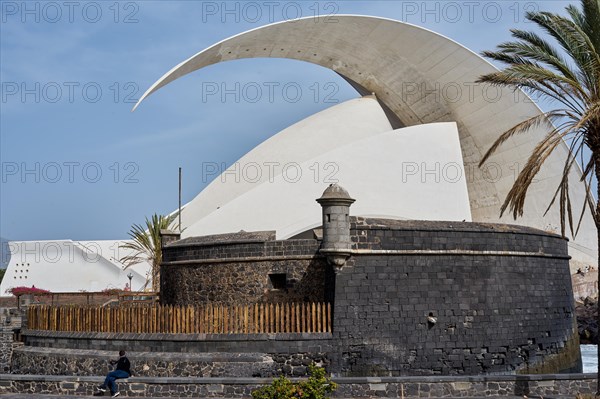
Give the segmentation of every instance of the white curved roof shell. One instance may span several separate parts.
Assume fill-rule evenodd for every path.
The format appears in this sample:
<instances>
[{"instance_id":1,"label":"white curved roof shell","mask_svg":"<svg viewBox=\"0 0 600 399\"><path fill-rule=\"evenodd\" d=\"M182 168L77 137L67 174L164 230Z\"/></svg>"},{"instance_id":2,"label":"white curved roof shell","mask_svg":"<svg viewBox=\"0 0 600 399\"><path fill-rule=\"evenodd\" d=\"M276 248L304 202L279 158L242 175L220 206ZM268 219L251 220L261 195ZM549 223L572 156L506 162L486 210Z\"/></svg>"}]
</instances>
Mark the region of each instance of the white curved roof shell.
<instances>
[{"instance_id":1,"label":"white curved roof shell","mask_svg":"<svg viewBox=\"0 0 600 399\"><path fill-rule=\"evenodd\" d=\"M149 269L149 263L143 262L123 271L123 266L117 259L127 255L132 252L121 247L126 241L115 241L111 240L91 241L53 240L49 241L12 241L7 245L11 255L5 275L0 285L0 296L8 296L7 290L14 287L24 286L29 287L33 286L53 292L76 292L80 291L97 292L109 288L115 288L124 289L129 282L127 275L130 271L133 275L132 286L134 291L141 289L146 281L145 275Z\"/></svg>"},{"instance_id":2,"label":"white curved roof shell","mask_svg":"<svg viewBox=\"0 0 600 399\"><path fill-rule=\"evenodd\" d=\"M477 55L452 40L422 28L393 20L364 16L338 15L331 19L327 17L315 17L272 24L243 33L222 41L182 62L157 81L144 95L140 101L159 88L188 73L216 63L245 58L286 58L306 61L331 69L346 78L364 93L375 93L378 99L385 104L405 127L440 122L457 122L472 220L480 222L514 222L507 217L500 221L499 209L519 169L535 145L545 134L542 128L510 139L488 163L487 174L476 167L483 154L500 134L525 119L541 112L523 93L474 83L480 75L494 71L494 67ZM557 187L568 151L567 145L562 145L548 160L529 191L524 216L515 223L558 232L560 224L558 207L543 215L551 195ZM597 233L589 212L584 219L579 235L570 243L571 255L578 261L595 264L597 260ZM578 169L571 173L571 197L578 206L582 204L585 194L584 186L577 183L581 174ZM341 181L343 185L359 200L347 181ZM426 156L427 148L421 155Z\"/></svg>"},{"instance_id":3,"label":"white curved roof shell","mask_svg":"<svg viewBox=\"0 0 600 399\"><path fill-rule=\"evenodd\" d=\"M315 202L327 184L340 181L357 201L352 207L352 215L407 219L430 220L471 220L466 181L456 123L428 124L393 130L377 101L371 96L346 102L316 114L288 128L256 147L218 177L184 208L182 213L183 237L232 232L276 229L278 238L285 239L322 224L319 206Z\"/></svg>"}]
</instances>

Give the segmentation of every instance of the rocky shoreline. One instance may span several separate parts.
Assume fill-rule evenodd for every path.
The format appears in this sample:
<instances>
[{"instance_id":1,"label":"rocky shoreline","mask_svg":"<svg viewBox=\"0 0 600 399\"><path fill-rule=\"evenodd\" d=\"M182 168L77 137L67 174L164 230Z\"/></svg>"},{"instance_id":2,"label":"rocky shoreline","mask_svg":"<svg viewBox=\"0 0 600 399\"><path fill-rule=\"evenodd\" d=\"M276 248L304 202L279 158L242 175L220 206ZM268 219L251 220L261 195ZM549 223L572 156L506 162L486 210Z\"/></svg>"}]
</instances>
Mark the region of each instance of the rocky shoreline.
<instances>
[{"instance_id":1,"label":"rocky shoreline","mask_svg":"<svg viewBox=\"0 0 600 399\"><path fill-rule=\"evenodd\" d=\"M578 330L581 344L598 344L598 330L597 315L598 303L596 298L587 297L582 301L577 301L575 306L578 325Z\"/></svg>"}]
</instances>

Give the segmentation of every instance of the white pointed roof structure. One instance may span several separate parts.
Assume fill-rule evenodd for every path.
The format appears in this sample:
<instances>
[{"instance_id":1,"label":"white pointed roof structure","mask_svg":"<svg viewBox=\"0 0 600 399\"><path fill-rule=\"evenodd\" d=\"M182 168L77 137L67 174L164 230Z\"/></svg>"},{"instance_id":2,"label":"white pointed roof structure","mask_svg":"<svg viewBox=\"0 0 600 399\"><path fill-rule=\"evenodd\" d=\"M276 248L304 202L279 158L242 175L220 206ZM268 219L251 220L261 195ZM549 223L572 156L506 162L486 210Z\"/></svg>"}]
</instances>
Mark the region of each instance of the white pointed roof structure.
<instances>
[{"instance_id":1,"label":"white pointed roof structure","mask_svg":"<svg viewBox=\"0 0 600 399\"><path fill-rule=\"evenodd\" d=\"M129 284L128 273L132 274L132 286L134 291L141 289L146 282L146 273L150 266L146 261L123 270L124 265L117 260L133 252L121 247L128 241L105 240L93 241L49 240L47 241L12 241L8 243L10 258L5 275L0 285L0 296L6 296L11 295L6 291L11 288L23 286L28 287L33 286L53 292L76 292L80 291L95 292L114 288L123 289Z\"/></svg>"},{"instance_id":2,"label":"white pointed roof structure","mask_svg":"<svg viewBox=\"0 0 600 399\"><path fill-rule=\"evenodd\" d=\"M562 175L562 167L569 151L566 144L556 150L539 173L537 180L530 188L523 217L515 221L508 217L500 219L500 207L516 176L531 151L545 133L543 128L510 138L481 170L477 165L483 154L501 133L523 120L540 113L539 108L523 93L476 83L477 77L496 70L491 64L456 42L428 30L395 20L367 16L337 15L332 17L313 17L276 23L248 31L224 40L200 52L179 64L161 78L140 98L140 102L164 85L189 73L217 63L246 58L286 58L310 62L330 69L341 75L362 94L375 93L393 128L443 122L455 122L457 126L472 220L479 222L510 222L552 231L559 231L560 222L558 206L544 213ZM578 236L570 242L570 252L576 263L597 264L597 234L591 215L586 213ZM578 206L582 205L586 194L584 184L577 184L582 173L576 167L571 173L571 197ZM350 182L342 181L357 198L357 206L361 199ZM374 155L373 162L386 160ZM426 158L427 148L421 154ZM440 203L447 199L440 196Z\"/></svg>"}]
</instances>

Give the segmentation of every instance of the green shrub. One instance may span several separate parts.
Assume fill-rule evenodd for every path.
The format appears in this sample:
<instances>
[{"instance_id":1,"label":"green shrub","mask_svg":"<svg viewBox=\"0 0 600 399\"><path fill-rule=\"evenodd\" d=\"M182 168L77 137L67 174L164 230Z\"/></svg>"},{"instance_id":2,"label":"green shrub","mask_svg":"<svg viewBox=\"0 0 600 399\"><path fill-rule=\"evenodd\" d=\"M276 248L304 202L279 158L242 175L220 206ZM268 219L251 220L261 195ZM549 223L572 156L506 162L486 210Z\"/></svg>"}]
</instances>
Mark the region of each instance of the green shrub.
<instances>
[{"instance_id":1,"label":"green shrub","mask_svg":"<svg viewBox=\"0 0 600 399\"><path fill-rule=\"evenodd\" d=\"M295 383L284 376L282 376L274 380L271 385L265 386L253 391L252 394L253 399L288 399L292 398L311 399L327 399L329 394L333 392L337 388L337 384L327 378L324 369L313 364L309 365L309 379Z\"/></svg>"}]
</instances>

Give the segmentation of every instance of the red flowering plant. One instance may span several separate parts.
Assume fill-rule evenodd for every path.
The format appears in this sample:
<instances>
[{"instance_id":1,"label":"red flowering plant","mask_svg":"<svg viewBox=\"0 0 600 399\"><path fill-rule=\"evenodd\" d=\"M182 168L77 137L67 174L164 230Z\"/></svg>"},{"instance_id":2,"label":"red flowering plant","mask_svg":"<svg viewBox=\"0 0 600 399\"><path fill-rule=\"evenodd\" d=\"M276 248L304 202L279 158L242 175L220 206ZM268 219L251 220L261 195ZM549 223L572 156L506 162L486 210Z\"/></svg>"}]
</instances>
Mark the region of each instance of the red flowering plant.
<instances>
[{"instance_id":1,"label":"red flowering plant","mask_svg":"<svg viewBox=\"0 0 600 399\"><path fill-rule=\"evenodd\" d=\"M101 291L104 295L118 295L125 292L124 290L117 288L107 288Z\"/></svg>"},{"instance_id":2,"label":"red flowering plant","mask_svg":"<svg viewBox=\"0 0 600 399\"><path fill-rule=\"evenodd\" d=\"M14 287L7 289L6 292L15 296L26 295L28 294L33 295L48 294L51 292L48 290L37 288L33 285L30 287L22 286Z\"/></svg>"}]
</instances>

